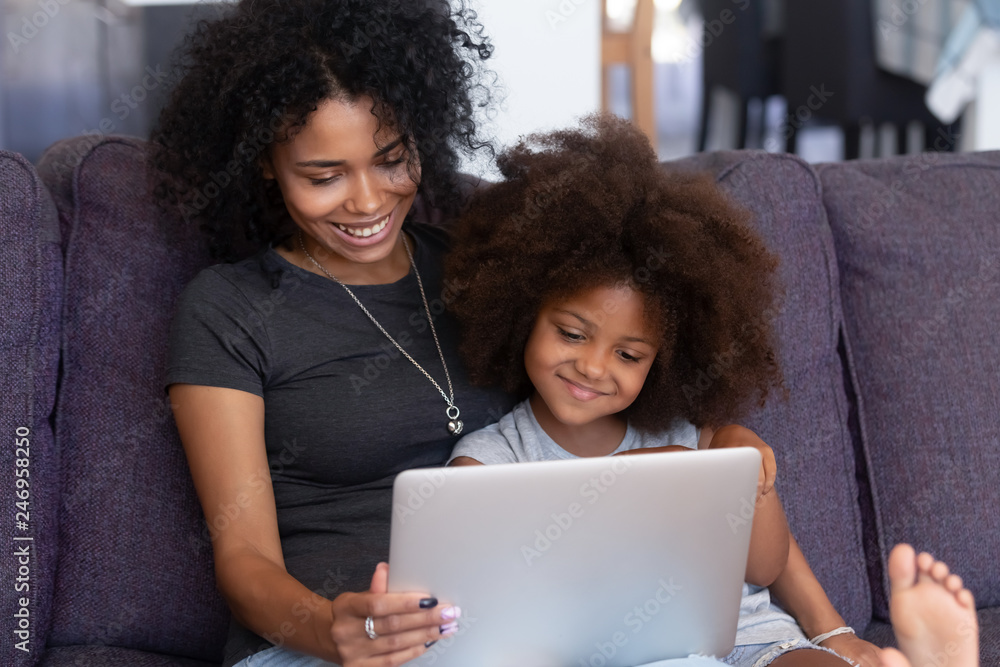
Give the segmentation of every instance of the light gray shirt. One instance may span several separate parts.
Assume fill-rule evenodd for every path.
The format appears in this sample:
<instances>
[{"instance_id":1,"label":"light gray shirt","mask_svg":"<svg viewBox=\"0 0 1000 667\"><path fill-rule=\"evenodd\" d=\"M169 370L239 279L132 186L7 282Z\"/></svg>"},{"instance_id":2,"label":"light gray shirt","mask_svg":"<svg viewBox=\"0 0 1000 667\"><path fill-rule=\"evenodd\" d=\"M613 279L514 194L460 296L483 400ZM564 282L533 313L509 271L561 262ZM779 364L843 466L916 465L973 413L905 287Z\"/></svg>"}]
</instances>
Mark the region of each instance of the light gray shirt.
<instances>
[{"instance_id":1,"label":"light gray shirt","mask_svg":"<svg viewBox=\"0 0 1000 667\"><path fill-rule=\"evenodd\" d=\"M492 464L580 458L561 447L542 429L532 411L529 401L525 400L517 405L497 422L463 437L453 450L449 462L462 455L488 465ZM679 421L667 431L653 434L637 430L630 423L622 441L612 454L635 449L676 445L697 449L700 430L688 422Z\"/></svg>"}]
</instances>

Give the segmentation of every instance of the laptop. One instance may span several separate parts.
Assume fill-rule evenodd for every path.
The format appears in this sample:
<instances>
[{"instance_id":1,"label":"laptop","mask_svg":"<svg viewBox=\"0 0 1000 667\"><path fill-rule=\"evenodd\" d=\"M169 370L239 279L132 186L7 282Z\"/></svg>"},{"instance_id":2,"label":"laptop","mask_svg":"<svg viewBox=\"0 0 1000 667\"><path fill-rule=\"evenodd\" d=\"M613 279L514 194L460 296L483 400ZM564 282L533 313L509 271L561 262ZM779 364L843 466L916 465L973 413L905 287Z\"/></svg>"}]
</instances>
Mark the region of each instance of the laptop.
<instances>
[{"instance_id":1,"label":"laptop","mask_svg":"<svg viewBox=\"0 0 1000 667\"><path fill-rule=\"evenodd\" d=\"M444 667L628 667L698 653L722 658L733 649L749 545L760 456L754 448L736 448L543 462L408 470L397 476L394 484L388 584L389 592L422 592L462 608L458 632L441 640L409 665Z\"/></svg>"}]
</instances>

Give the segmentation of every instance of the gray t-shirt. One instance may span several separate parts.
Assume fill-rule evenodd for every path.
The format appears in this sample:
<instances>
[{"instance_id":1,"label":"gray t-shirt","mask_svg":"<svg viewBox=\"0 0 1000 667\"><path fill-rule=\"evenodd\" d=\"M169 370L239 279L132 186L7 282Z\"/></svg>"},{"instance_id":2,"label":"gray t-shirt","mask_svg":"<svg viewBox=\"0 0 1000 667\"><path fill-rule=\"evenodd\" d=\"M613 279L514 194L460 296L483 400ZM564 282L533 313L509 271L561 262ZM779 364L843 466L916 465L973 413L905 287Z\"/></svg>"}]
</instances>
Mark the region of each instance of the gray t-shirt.
<instances>
[{"instance_id":1,"label":"gray t-shirt","mask_svg":"<svg viewBox=\"0 0 1000 667\"><path fill-rule=\"evenodd\" d=\"M580 458L561 447L541 428L532 411L529 401L525 400L517 405L497 422L463 437L452 452L449 462L460 456L465 456L486 464L525 462ZM651 434L639 431L629 424L622 441L612 454L635 449L675 445L697 449L700 432L690 423L678 422L674 427L663 433Z\"/></svg>"},{"instance_id":2,"label":"gray t-shirt","mask_svg":"<svg viewBox=\"0 0 1000 667\"><path fill-rule=\"evenodd\" d=\"M558 445L540 426L532 411L529 401L525 400L517 405L497 422L464 437L458 442L449 459L449 463L457 457L465 456L486 464L525 462L579 458ZM768 589L744 583L736 639L736 646L773 643L805 638L796 622L771 600ZM677 445L697 449L700 431L690 423L679 421L666 431L654 434L638 431L629 424L622 442L610 455L634 449Z\"/></svg>"},{"instance_id":3,"label":"gray t-shirt","mask_svg":"<svg viewBox=\"0 0 1000 667\"><path fill-rule=\"evenodd\" d=\"M310 589L330 599L344 592L367 590L377 561L387 560L392 486L395 475L409 468L443 465L457 439L448 433L445 401L428 379L391 344L338 283L296 267L269 247L251 258L232 264L220 264L201 271L181 292L171 325L165 385L187 383L236 389L264 397L264 432L283 554L288 572ZM452 295L443 285L441 261L448 242L443 230L408 222L406 228L415 240L415 257L467 433L486 426L508 411L513 401L500 392L470 386L457 355L457 326L444 307ZM413 271L392 284L352 286L352 291L395 339L447 391L447 383ZM271 644L233 622L226 648L227 666Z\"/></svg>"}]
</instances>

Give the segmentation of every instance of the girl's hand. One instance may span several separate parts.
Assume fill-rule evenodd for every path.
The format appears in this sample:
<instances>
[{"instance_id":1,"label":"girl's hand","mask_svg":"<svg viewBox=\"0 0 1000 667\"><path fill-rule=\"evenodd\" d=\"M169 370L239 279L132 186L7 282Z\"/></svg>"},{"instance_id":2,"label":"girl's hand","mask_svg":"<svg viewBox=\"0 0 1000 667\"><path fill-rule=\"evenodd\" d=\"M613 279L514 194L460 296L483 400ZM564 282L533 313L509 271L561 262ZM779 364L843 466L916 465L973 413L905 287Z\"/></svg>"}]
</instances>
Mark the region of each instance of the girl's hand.
<instances>
[{"instance_id":1,"label":"girl's hand","mask_svg":"<svg viewBox=\"0 0 1000 667\"><path fill-rule=\"evenodd\" d=\"M712 436L708 449L713 449L748 446L756 448L760 452L762 459L762 465L759 477L757 493L759 497L767 495L773 487L776 476L776 463L773 450L752 431L739 425L729 425L717 429Z\"/></svg>"},{"instance_id":2,"label":"girl's hand","mask_svg":"<svg viewBox=\"0 0 1000 667\"><path fill-rule=\"evenodd\" d=\"M847 658L860 667L880 667L880 648L858 637L852 633L833 636L819 644L836 652L843 657Z\"/></svg>"},{"instance_id":3,"label":"girl's hand","mask_svg":"<svg viewBox=\"0 0 1000 667\"><path fill-rule=\"evenodd\" d=\"M333 618L330 633L343 667L394 667L419 657L437 640L455 632L460 611L457 607L439 605L436 599L415 593L388 594L387 589L388 567L387 563L379 563L373 576L369 591L364 593L345 593L334 599L331 605ZM371 639L366 631L366 620L370 616L373 620L373 629L378 638Z\"/></svg>"}]
</instances>

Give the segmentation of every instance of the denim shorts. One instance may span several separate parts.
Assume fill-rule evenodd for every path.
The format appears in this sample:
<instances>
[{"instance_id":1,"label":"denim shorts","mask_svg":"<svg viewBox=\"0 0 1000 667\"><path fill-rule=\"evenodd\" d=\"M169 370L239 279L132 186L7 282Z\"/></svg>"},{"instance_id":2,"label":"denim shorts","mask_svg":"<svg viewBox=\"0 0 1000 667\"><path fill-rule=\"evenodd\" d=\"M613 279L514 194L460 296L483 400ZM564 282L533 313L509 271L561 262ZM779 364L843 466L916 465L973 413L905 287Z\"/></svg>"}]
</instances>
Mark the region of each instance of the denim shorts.
<instances>
[{"instance_id":1,"label":"denim shorts","mask_svg":"<svg viewBox=\"0 0 1000 667\"><path fill-rule=\"evenodd\" d=\"M737 646L732 652L723 659L723 663L736 667L766 667L778 657L786 653L797 650L820 650L838 656L848 664L854 664L830 649L816 645L804 639L792 639L787 641L761 644L753 644Z\"/></svg>"},{"instance_id":2,"label":"denim shorts","mask_svg":"<svg viewBox=\"0 0 1000 667\"><path fill-rule=\"evenodd\" d=\"M254 654L237 663L232 667L324 667L336 664L323 660L319 658L279 646L273 646L269 648Z\"/></svg>"}]
</instances>

